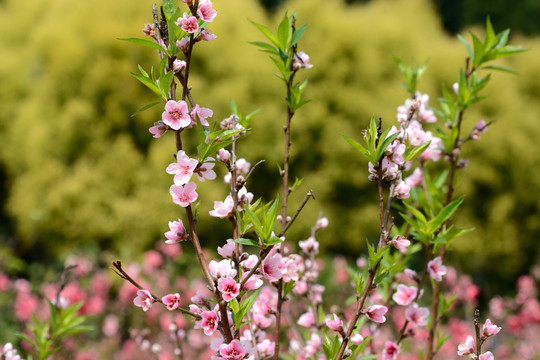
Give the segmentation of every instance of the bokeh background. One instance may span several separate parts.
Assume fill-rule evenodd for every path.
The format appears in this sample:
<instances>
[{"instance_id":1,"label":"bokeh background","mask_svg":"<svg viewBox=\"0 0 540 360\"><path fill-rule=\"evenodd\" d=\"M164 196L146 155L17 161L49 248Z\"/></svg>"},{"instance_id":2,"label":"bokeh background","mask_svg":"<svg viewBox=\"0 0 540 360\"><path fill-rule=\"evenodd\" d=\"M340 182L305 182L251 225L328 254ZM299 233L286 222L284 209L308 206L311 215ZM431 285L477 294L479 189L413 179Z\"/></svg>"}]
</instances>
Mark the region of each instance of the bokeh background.
<instances>
[{"instance_id":1,"label":"bokeh background","mask_svg":"<svg viewBox=\"0 0 540 360\"><path fill-rule=\"evenodd\" d=\"M524 46L529 51L498 63L516 69L518 76L497 72L484 93L488 98L468 113L465 126L471 128L479 120L496 121L481 141L468 145L465 155L471 163L459 176L458 192L466 195L466 201L455 222L477 230L456 241L447 261L472 277L487 297L513 290L515 279L540 261L540 196L540 70L539 3L535 1L485 1L375 0L371 1L313 0L265 1L215 0L218 16L210 28L218 37L214 42L198 45L192 70L193 96L200 105L213 109L215 122L230 115L229 100L233 99L243 113L261 109L252 123L252 134L240 143L238 153L253 164L262 158L267 161L258 167L248 185L250 191L269 200L279 190L278 165L282 160L283 88L266 56L247 42L263 40L247 19L275 27L286 8L297 13L297 24L309 24L299 48L309 54L314 68L301 74L310 80L306 96L313 100L293 118L292 174L304 180L291 197L291 209L295 209L309 189L313 189L317 201L311 202L289 234L290 241L305 239L320 212L330 220L330 228L319 236L322 247L330 254L344 253L351 261L364 251L365 239L377 236L377 205L374 185L367 180L367 165L339 135L359 138L371 115L382 117L385 127L394 124L396 109L408 95L398 84L402 78L393 59L394 54L409 63L428 61L428 70L420 81L419 90L432 96L430 105L435 107L442 83L452 86L467 54L455 34L480 33L489 13L497 31L512 27L511 44ZM103 267L115 258L136 260L168 231L167 223L183 214L171 201L168 191L172 177L163 171L173 159L174 141L170 133L158 140L152 138L147 129L160 118L162 109L155 107L135 117L130 114L156 98L130 75L140 64L147 69L158 64L155 52L117 39L143 36L140 29L151 20L151 0L128 1L90 0L2 0L0 4L0 268L11 275L38 279L72 254L92 254ZM227 186L201 184L199 232L204 243L211 247L227 238L228 222L207 216L215 201L225 198Z\"/></svg>"}]
</instances>

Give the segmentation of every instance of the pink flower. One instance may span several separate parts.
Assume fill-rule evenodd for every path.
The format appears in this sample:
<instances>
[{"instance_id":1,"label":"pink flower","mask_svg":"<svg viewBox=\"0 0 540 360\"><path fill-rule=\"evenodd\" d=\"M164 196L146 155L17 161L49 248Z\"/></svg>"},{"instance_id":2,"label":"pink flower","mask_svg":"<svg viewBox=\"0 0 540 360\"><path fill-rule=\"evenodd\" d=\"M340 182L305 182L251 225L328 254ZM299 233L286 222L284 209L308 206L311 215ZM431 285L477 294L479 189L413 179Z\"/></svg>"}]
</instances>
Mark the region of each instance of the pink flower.
<instances>
[{"instance_id":1,"label":"pink flower","mask_svg":"<svg viewBox=\"0 0 540 360\"><path fill-rule=\"evenodd\" d=\"M223 277L218 279L218 290L222 292L223 298L227 303L238 296L240 290L240 286L234 279L230 278L225 278Z\"/></svg>"},{"instance_id":2,"label":"pink flower","mask_svg":"<svg viewBox=\"0 0 540 360\"><path fill-rule=\"evenodd\" d=\"M174 73L178 73L185 69L186 65L186 61L177 59L173 61L173 71Z\"/></svg>"},{"instance_id":3,"label":"pink flower","mask_svg":"<svg viewBox=\"0 0 540 360\"><path fill-rule=\"evenodd\" d=\"M169 164L167 168L166 167L166 172L170 174L174 174L174 183L179 186L187 184L191 178L196 167L199 161L189 158L183 150L179 150L176 157L177 161L178 162Z\"/></svg>"},{"instance_id":4,"label":"pink flower","mask_svg":"<svg viewBox=\"0 0 540 360\"><path fill-rule=\"evenodd\" d=\"M313 65L309 63L309 57L305 52L301 51L299 52L294 54L291 67L292 66L293 70L304 69L308 69L313 67Z\"/></svg>"},{"instance_id":5,"label":"pink flower","mask_svg":"<svg viewBox=\"0 0 540 360\"><path fill-rule=\"evenodd\" d=\"M197 13L199 16L199 18L206 22L212 22L216 15L217 15L217 11L212 8L212 2L209 0L202 0L199 4L199 9L198 7Z\"/></svg>"},{"instance_id":6,"label":"pink flower","mask_svg":"<svg viewBox=\"0 0 540 360\"><path fill-rule=\"evenodd\" d=\"M214 201L214 209L209 212L210 215L214 217L225 218L229 217L232 213L234 207L234 203L231 195L228 195L223 202L219 201Z\"/></svg>"},{"instance_id":7,"label":"pink flower","mask_svg":"<svg viewBox=\"0 0 540 360\"><path fill-rule=\"evenodd\" d=\"M238 272L232 267L231 260L225 259L219 262L212 260L209 264L209 270L211 275L216 279L224 277L234 278Z\"/></svg>"},{"instance_id":8,"label":"pink flower","mask_svg":"<svg viewBox=\"0 0 540 360\"><path fill-rule=\"evenodd\" d=\"M209 31L208 29L204 28L199 33L198 37L196 37L200 40L209 41L211 41L218 37L217 36Z\"/></svg>"},{"instance_id":9,"label":"pink flower","mask_svg":"<svg viewBox=\"0 0 540 360\"><path fill-rule=\"evenodd\" d=\"M143 34L149 36L154 36L155 34L155 26L156 25L147 23L142 30Z\"/></svg>"},{"instance_id":10,"label":"pink flower","mask_svg":"<svg viewBox=\"0 0 540 360\"><path fill-rule=\"evenodd\" d=\"M245 205L249 205L252 201L254 196L253 193L247 191L247 189L244 185L238 192L237 197L238 203L237 207L238 211L243 211L245 206Z\"/></svg>"},{"instance_id":11,"label":"pink flower","mask_svg":"<svg viewBox=\"0 0 540 360\"><path fill-rule=\"evenodd\" d=\"M386 341L385 343L385 347L382 353L382 360L396 360L400 352L400 348L397 344L390 341Z\"/></svg>"},{"instance_id":12,"label":"pink flower","mask_svg":"<svg viewBox=\"0 0 540 360\"><path fill-rule=\"evenodd\" d=\"M329 225L329 222L327 218L326 217L322 217L317 220L315 227L317 230L325 228Z\"/></svg>"},{"instance_id":13,"label":"pink flower","mask_svg":"<svg viewBox=\"0 0 540 360\"><path fill-rule=\"evenodd\" d=\"M397 291L393 294L392 299L399 305L406 306L410 304L414 301L418 291L417 287L413 286L407 286L402 284L398 284Z\"/></svg>"},{"instance_id":14,"label":"pink flower","mask_svg":"<svg viewBox=\"0 0 540 360\"><path fill-rule=\"evenodd\" d=\"M182 28L181 29L187 33L195 33L198 29L198 25L197 18L193 16L189 16L185 11L182 18L178 18L176 22L174 23L178 26Z\"/></svg>"},{"instance_id":15,"label":"pink flower","mask_svg":"<svg viewBox=\"0 0 540 360\"><path fill-rule=\"evenodd\" d=\"M184 37L176 42L176 44L177 48L184 52L184 53L187 52L189 45L189 39L188 37Z\"/></svg>"},{"instance_id":16,"label":"pink flower","mask_svg":"<svg viewBox=\"0 0 540 360\"><path fill-rule=\"evenodd\" d=\"M415 168L415 169L411 175L405 179L405 183L411 187L411 188L414 187L420 186L422 177L423 175L422 170L419 168Z\"/></svg>"},{"instance_id":17,"label":"pink flower","mask_svg":"<svg viewBox=\"0 0 540 360\"><path fill-rule=\"evenodd\" d=\"M480 355L478 359L481 360L494 360L494 358L493 354L489 351L486 352Z\"/></svg>"},{"instance_id":18,"label":"pink flower","mask_svg":"<svg viewBox=\"0 0 540 360\"><path fill-rule=\"evenodd\" d=\"M235 243L232 239L228 239L226 243L223 247L218 247L217 250L218 254L222 256L224 258L232 258L233 255L235 250Z\"/></svg>"},{"instance_id":19,"label":"pink flower","mask_svg":"<svg viewBox=\"0 0 540 360\"><path fill-rule=\"evenodd\" d=\"M168 310L173 310L178 308L179 307L180 295L177 293L173 294L169 294L163 297L162 300L163 304L166 305Z\"/></svg>"},{"instance_id":20,"label":"pink flower","mask_svg":"<svg viewBox=\"0 0 540 360\"><path fill-rule=\"evenodd\" d=\"M409 244L411 243L409 240L404 238L399 235L397 235L388 243L398 249L400 252L404 253L406 252L406 248L411 245Z\"/></svg>"},{"instance_id":21,"label":"pink flower","mask_svg":"<svg viewBox=\"0 0 540 360\"><path fill-rule=\"evenodd\" d=\"M275 255L269 256L264 259L262 263L261 270L264 277L271 282L278 281L282 276L281 267L281 262L282 258L281 255L276 253Z\"/></svg>"},{"instance_id":22,"label":"pink flower","mask_svg":"<svg viewBox=\"0 0 540 360\"><path fill-rule=\"evenodd\" d=\"M165 243L169 244L173 244L178 242L181 241L187 240L189 237L188 233L187 233L185 228L181 219L178 219L178 221L175 221L169 222L170 231L169 231L164 234L167 239Z\"/></svg>"},{"instance_id":23,"label":"pink flower","mask_svg":"<svg viewBox=\"0 0 540 360\"><path fill-rule=\"evenodd\" d=\"M315 319L313 313L310 311L307 312L302 314L299 318L297 322L298 325L309 328L315 324Z\"/></svg>"},{"instance_id":24,"label":"pink flower","mask_svg":"<svg viewBox=\"0 0 540 360\"><path fill-rule=\"evenodd\" d=\"M191 119L195 122L198 115L198 117L200 121L203 126L208 127L209 125L208 121L206 119L213 116L213 112L211 109L205 108L201 108L197 103L192 109L190 113Z\"/></svg>"},{"instance_id":25,"label":"pink flower","mask_svg":"<svg viewBox=\"0 0 540 360\"><path fill-rule=\"evenodd\" d=\"M499 333L501 329L501 327L499 327L496 325L491 323L491 321L488 317L488 319L486 319L484 324L483 325L483 333L485 337L488 337L493 336Z\"/></svg>"},{"instance_id":26,"label":"pink flower","mask_svg":"<svg viewBox=\"0 0 540 360\"><path fill-rule=\"evenodd\" d=\"M201 321L201 326L203 329L205 334L209 336L213 334L216 330L218 326L218 317L215 311L205 311L201 313L202 320Z\"/></svg>"},{"instance_id":27,"label":"pink flower","mask_svg":"<svg viewBox=\"0 0 540 360\"><path fill-rule=\"evenodd\" d=\"M422 327L427 325L427 318L429 314L429 310L424 307L420 307L414 302L411 306L409 306L405 312L406 319L411 323L418 327Z\"/></svg>"},{"instance_id":28,"label":"pink flower","mask_svg":"<svg viewBox=\"0 0 540 360\"><path fill-rule=\"evenodd\" d=\"M201 164L195 171L196 174L199 181L204 182L206 178L208 180L213 180L216 178L216 174L214 170L213 169L215 165L214 160L213 158L209 157L208 159L207 157L207 162Z\"/></svg>"},{"instance_id":29,"label":"pink flower","mask_svg":"<svg viewBox=\"0 0 540 360\"><path fill-rule=\"evenodd\" d=\"M229 162L230 157L231 155L229 151L225 149L220 149L218 152L217 159L222 162L226 163Z\"/></svg>"},{"instance_id":30,"label":"pink flower","mask_svg":"<svg viewBox=\"0 0 540 360\"><path fill-rule=\"evenodd\" d=\"M162 114L162 118L163 122L171 128L177 130L187 127L191 125L191 119L188 112L188 108L186 102L181 100L180 101L168 100L165 106L165 110Z\"/></svg>"},{"instance_id":31,"label":"pink flower","mask_svg":"<svg viewBox=\"0 0 540 360\"><path fill-rule=\"evenodd\" d=\"M395 196L400 199L405 199L409 198L410 194L409 195L410 189L410 187L407 183L403 181L399 181L398 185L395 188Z\"/></svg>"},{"instance_id":32,"label":"pink flower","mask_svg":"<svg viewBox=\"0 0 540 360\"><path fill-rule=\"evenodd\" d=\"M222 358L225 359L239 360L243 359L246 355L246 351L239 340L234 339L228 344L223 344L219 347L219 351Z\"/></svg>"},{"instance_id":33,"label":"pink flower","mask_svg":"<svg viewBox=\"0 0 540 360\"><path fill-rule=\"evenodd\" d=\"M147 311L152 307L153 303L153 298L149 291L145 290L139 290L138 289L136 298L133 301L134 305L138 307L142 307L143 311Z\"/></svg>"},{"instance_id":34,"label":"pink flower","mask_svg":"<svg viewBox=\"0 0 540 360\"><path fill-rule=\"evenodd\" d=\"M343 330L343 324L342 320L339 319L335 313L334 313L332 318L326 320L325 323L330 329L335 331L338 332L342 332Z\"/></svg>"},{"instance_id":35,"label":"pink flower","mask_svg":"<svg viewBox=\"0 0 540 360\"><path fill-rule=\"evenodd\" d=\"M440 256L439 256L429 262L428 263L428 270L430 274L430 275L435 281L440 282L442 281L442 276L446 275L447 271L447 267L442 264L442 260Z\"/></svg>"},{"instance_id":36,"label":"pink flower","mask_svg":"<svg viewBox=\"0 0 540 360\"><path fill-rule=\"evenodd\" d=\"M364 341L364 337L361 335L357 333L354 333L350 338L351 343L355 345L358 345Z\"/></svg>"},{"instance_id":37,"label":"pink flower","mask_svg":"<svg viewBox=\"0 0 540 360\"><path fill-rule=\"evenodd\" d=\"M317 255L319 251L319 244L315 237L309 237L307 240L303 241L299 241L299 245L303 252L307 254L309 254L313 253L313 255Z\"/></svg>"},{"instance_id":38,"label":"pink flower","mask_svg":"<svg viewBox=\"0 0 540 360\"><path fill-rule=\"evenodd\" d=\"M378 323L383 323L387 320L386 319L384 315L388 312L388 308L382 305L371 305L366 311L366 316L371 320Z\"/></svg>"},{"instance_id":39,"label":"pink flower","mask_svg":"<svg viewBox=\"0 0 540 360\"><path fill-rule=\"evenodd\" d=\"M170 193L172 196L174 203L179 205L182 207L187 207L199 197L195 190L197 186L194 182L190 182L183 186L173 185L170 188Z\"/></svg>"},{"instance_id":40,"label":"pink flower","mask_svg":"<svg viewBox=\"0 0 540 360\"><path fill-rule=\"evenodd\" d=\"M263 284L263 282L260 275L252 275L244 284L242 288L242 289L249 290L254 290L260 288ZM242 275L241 281L242 281L247 277L248 273L244 272Z\"/></svg>"},{"instance_id":41,"label":"pink flower","mask_svg":"<svg viewBox=\"0 0 540 360\"><path fill-rule=\"evenodd\" d=\"M464 344L459 344L457 354L460 356L472 354L476 353L475 352L475 348L476 346L475 341L472 336L468 336Z\"/></svg>"},{"instance_id":42,"label":"pink flower","mask_svg":"<svg viewBox=\"0 0 540 360\"><path fill-rule=\"evenodd\" d=\"M475 125L471 133L471 139L475 140L479 140L481 136L481 134L485 133L487 131L488 127L485 121L483 120L479 120Z\"/></svg>"},{"instance_id":43,"label":"pink flower","mask_svg":"<svg viewBox=\"0 0 540 360\"><path fill-rule=\"evenodd\" d=\"M168 127L162 120L158 120L160 121L155 122L153 127L151 127L149 128L149 132L154 135L153 136L154 138L158 138L160 137L167 131Z\"/></svg>"}]
</instances>

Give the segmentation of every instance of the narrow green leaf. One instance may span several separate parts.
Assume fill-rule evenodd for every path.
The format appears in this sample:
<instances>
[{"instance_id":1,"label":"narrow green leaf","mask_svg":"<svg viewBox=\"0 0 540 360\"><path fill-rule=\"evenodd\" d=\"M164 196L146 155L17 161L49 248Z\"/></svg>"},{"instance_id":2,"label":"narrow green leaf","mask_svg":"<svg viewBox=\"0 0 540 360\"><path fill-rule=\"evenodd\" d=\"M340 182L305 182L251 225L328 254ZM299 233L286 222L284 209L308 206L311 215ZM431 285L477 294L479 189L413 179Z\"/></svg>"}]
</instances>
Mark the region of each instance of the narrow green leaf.
<instances>
[{"instance_id":1,"label":"narrow green leaf","mask_svg":"<svg viewBox=\"0 0 540 360\"><path fill-rule=\"evenodd\" d=\"M428 141L418 146L409 146L406 150L404 156L403 155L405 163L406 162L414 160L419 156L427 149L431 142L432 141Z\"/></svg>"},{"instance_id":2,"label":"narrow green leaf","mask_svg":"<svg viewBox=\"0 0 540 360\"><path fill-rule=\"evenodd\" d=\"M282 20L278 26L277 34L278 36L278 41L280 49L284 52L287 52L289 47L288 45L291 34L292 29L291 28L291 22L292 20L286 13Z\"/></svg>"},{"instance_id":3,"label":"narrow green leaf","mask_svg":"<svg viewBox=\"0 0 540 360\"><path fill-rule=\"evenodd\" d=\"M265 247L271 246L279 243L283 242L283 240L277 237L272 237L270 238L264 242Z\"/></svg>"},{"instance_id":4,"label":"narrow green leaf","mask_svg":"<svg viewBox=\"0 0 540 360\"><path fill-rule=\"evenodd\" d=\"M158 102L153 102L143 106L144 107L139 108L136 112L131 115L131 117L133 117L156 105L160 104L164 104L163 103L162 101L156 101Z\"/></svg>"},{"instance_id":5,"label":"narrow green leaf","mask_svg":"<svg viewBox=\"0 0 540 360\"><path fill-rule=\"evenodd\" d=\"M307 28L307 24L305 24L300 27L301 28L296 29L292 36L290 47L291 45L291 47L295 45L301 38L304 34Z\"/></svg>"},{"instance_id":6,"label":"narrow green leaf","mask_svg":"<svg viewBox=\"0 0 540 360\"><path fill-rule=\"evenodd\" d=\"M384 139L384 141L379 140L379 142L377 148L377 163L382 156L383 156L386 149L400 134L399 132L391 135L388 135L391 129L389 128L381 135L381 139Z\"/></svg>"},{"instance_id":7,"label":"narrow green leaf","mask_svg":"<svg viewBox=\"0 0 540 360\"><path fill-rule=\"evenodd\" d=\"M437 216L429 221L427 229L428 234L432 234L450 218L461 204L464 200L464 196L454 201L449 204L440 211Z\"/></svg>"},{"instance_id":8,"label":"narrow green leaf","mask_svg":"<svg viewBox=\"0 0 540 360\"><path fill-rule=\"evenodd\" d=\"M251 44L258 47L264 51L272 54L279 55L279 51L272 45L268 43L260 41L254 41L252 42L248 42Z\"/></svg>"},{"instance_id":9,"label":"narrow green leaf","mask_svg":"<svg viewBox=\"0 0 540 360\"><path fill-rule=\"evenodd\" d=\"M177 9L175 5L174 0L163 0L163 4L165 11L168 15L172 17L176 12L176 8Z\"/></svg>"},{"instance_id":10,"label":"narrow green leaf","mask_svg":"<svg viewBox=\"0 0 540 360\"><path fill-rule=\"evenodd\" d=\"M162 94L160 89L153 81L146 77L142 75L131 72L130 74L155 93L162 98Z\"/></svg>"},{"instance_id":11,"label":"narrow green leaf","mask_svg":"<svg viewBox=\"0 0 540 360\"><path fill-rule=\"evenodd\" d=\"M490 65L488 66L484 66L480 68L482 69L493 70L497 71L501 71L510 73L515 74L517 75L518 73L512 69L508 67L501 66L495 65Z\"/></svg>"},{"instance_id":12,"label":"narrow green leaf","mask_svg":"<svg viewBox=\"0 0 540 360\"><path fill-rule=\"evenodd\" d=\"M414 207L408 204L409 203L404 203L404 204L408 211L410 211L418 223L422 226L426 226L428 222L424 214Z\"/></svg>"},{"instance_id":13,"label":"narrow green leaf","mask_svg":"<svg viewBox=\"0 0 540 360\"><path fill-rule=\"evenodd\" d=\"M279 43L277 40L277 39L270 29L263 25L254 22L250 20L249 20L261 33L277 47L279 47Z\"/></svg>"},{"instance_id":14,"label":"narrow green leaf","mask_svg":"<svg viewBox=\"0 0 540 360\"><path fill-rule=\"evenodd\" d=\"M240 311L240 307L238 302L236 298L235 298L230 301L229 300L229 305L231 309L235 315ZM235 321L236 323L236 318ZM241 322L240 320L239 323Z\"/></svg>"},{"instance_id":15,"label":"narrow green leaf","mask_svg":"<svg viewBox=\"0 0 540 360\"><path fill-rule=\"evenodd\" d=\"M260 290L258 289L252 293L249 297L244 299L241 304L238 313L238 320L239 318L238 324L241 324L241 322L253 305L259 294ZM236 318L235 320L235 325L236 323ZM240 327L236 327L237 329Z\"/></svg>"},{"instance_id":16,"label":"narrow green leaf","mask_svg":"<svg viewBox=\"0 0 540 360\"><path fill-rule=\"evenodd\" d=\"M136 38L118 38L118 40L120 40L125 41L144 46L152 48L166 53L167 51L160 45L152 41L144 39Z\"/></svg>"},{"instance_id":17,"label":"narrow green leaf","mask_svg":"<svg viewBox=\"0 0 540 360\"><path fill-rule=\"evenodd\" d=\"M259 247L260 247L258 240L251 239L245 238L236 238L238 239L233 239L234 242L244 245Z\"/></svg>"}]
</instances>

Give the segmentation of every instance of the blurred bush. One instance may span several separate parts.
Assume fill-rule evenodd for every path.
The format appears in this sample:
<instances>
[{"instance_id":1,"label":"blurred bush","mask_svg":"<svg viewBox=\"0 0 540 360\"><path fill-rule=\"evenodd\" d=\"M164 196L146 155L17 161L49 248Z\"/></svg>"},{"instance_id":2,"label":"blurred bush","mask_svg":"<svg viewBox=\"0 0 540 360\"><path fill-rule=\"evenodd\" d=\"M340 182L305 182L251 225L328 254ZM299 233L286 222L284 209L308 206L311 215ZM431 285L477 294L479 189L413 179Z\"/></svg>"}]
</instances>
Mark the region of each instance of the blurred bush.
<instances>
[{"instance_id":1,"label":"blurred bush","mask_svg":"<svg viewBox=\"0 0 540 360\"><path fill-rule=\"evenodd\" d=\"M36 0L31 3L9 0L0 3L0 104L0 160L6 200L2 212L2 236L13 244L18 254L29 260L45 260L77 251L109 251L124 258L136 257L164 235L168 222L184 215L170 200L168 190L173 178L163 170L173 160L174 140L170 134L156 141L146 130L162 115L158 106L134 117L130 116L140 107L156 99L128 73L137 71L137 62L147 69L158 62L151 50L116 40L127 37L143 37L140 29L151 20L151 1L125 2L95 1ZM429 60L428 70L420 82L419 91L430 94L433 107L442 82L451 87L467 53L457 38L446 35L429 0L384 0L356 6L320 0L289 1L288 8L298 12L297 24L310 24L299 48L310 55L315 68L302 72L310 81L306 95L313 100L293 120L292 174L304 179L302 186L292 194L290 210L295 209L310 188L316 195L289 234L290 242L305 238L321 210L330 220L331 228L319 238L325 249L355 257L363 250L365 239L377 235L377 216L374 184L367 181L367 167L339 134L359 139L371 116L381 116L386 127L395 123L395 111L408 95L398 85L401 79L392 54L408 62ZM458 191L467 194L466 204L457 222L477 230L456 243L453 255L458 266L474 273L480 285L490 282L498 291L540 258L539 183L538 129L540 85L539 40L516 36L511 41L531 50L502 64L518 70L519 77L497 72L485 94L488 98L467 115L465 126L470 128L480 119L497 121L480 142L468 146L469 167L461 175ZM278 165L282 160L282 124L285 117L284 91L274 75L271 62L247 42L262 40L246 18L275 27L280 18L267 15L256 2L231 0L214 4L219 14L210 29L219 36L215 41L198 46L192 74L193 97L202 106L214 109L214 122L230 115L228 104L231 97L245 113L261 108L252 125L253 133L239 144L238 153L253 164L264 158L248 184L250 191L272 199L279 188ZM207 216L215 201L225 198L227 187L205 183L201 185L199 231L205 245L222 241L230 227L227 222Z\"/></svg>"}]
</instances>

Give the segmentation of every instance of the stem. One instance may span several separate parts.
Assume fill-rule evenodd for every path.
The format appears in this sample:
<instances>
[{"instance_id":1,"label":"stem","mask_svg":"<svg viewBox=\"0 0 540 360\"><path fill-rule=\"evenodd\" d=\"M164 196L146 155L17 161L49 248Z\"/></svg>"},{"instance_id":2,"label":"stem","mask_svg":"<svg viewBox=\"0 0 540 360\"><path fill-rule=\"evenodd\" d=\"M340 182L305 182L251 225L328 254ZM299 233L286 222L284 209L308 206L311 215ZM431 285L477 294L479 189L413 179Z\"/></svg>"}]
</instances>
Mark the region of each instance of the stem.
<instances>
[{"instance_id":1,"label":"stem","mask_svg":"<svg viewBox=\"0 0 540 360\"><path fill-rule=\"evenodd\" d=\"M475 309L474 318L474 322L476 338L476 353L477 357L479 356L481 352L482 340L480 333L479 319L480 315L480 311L477 307L477 309Z\"/></svg>"}]
</instances>

